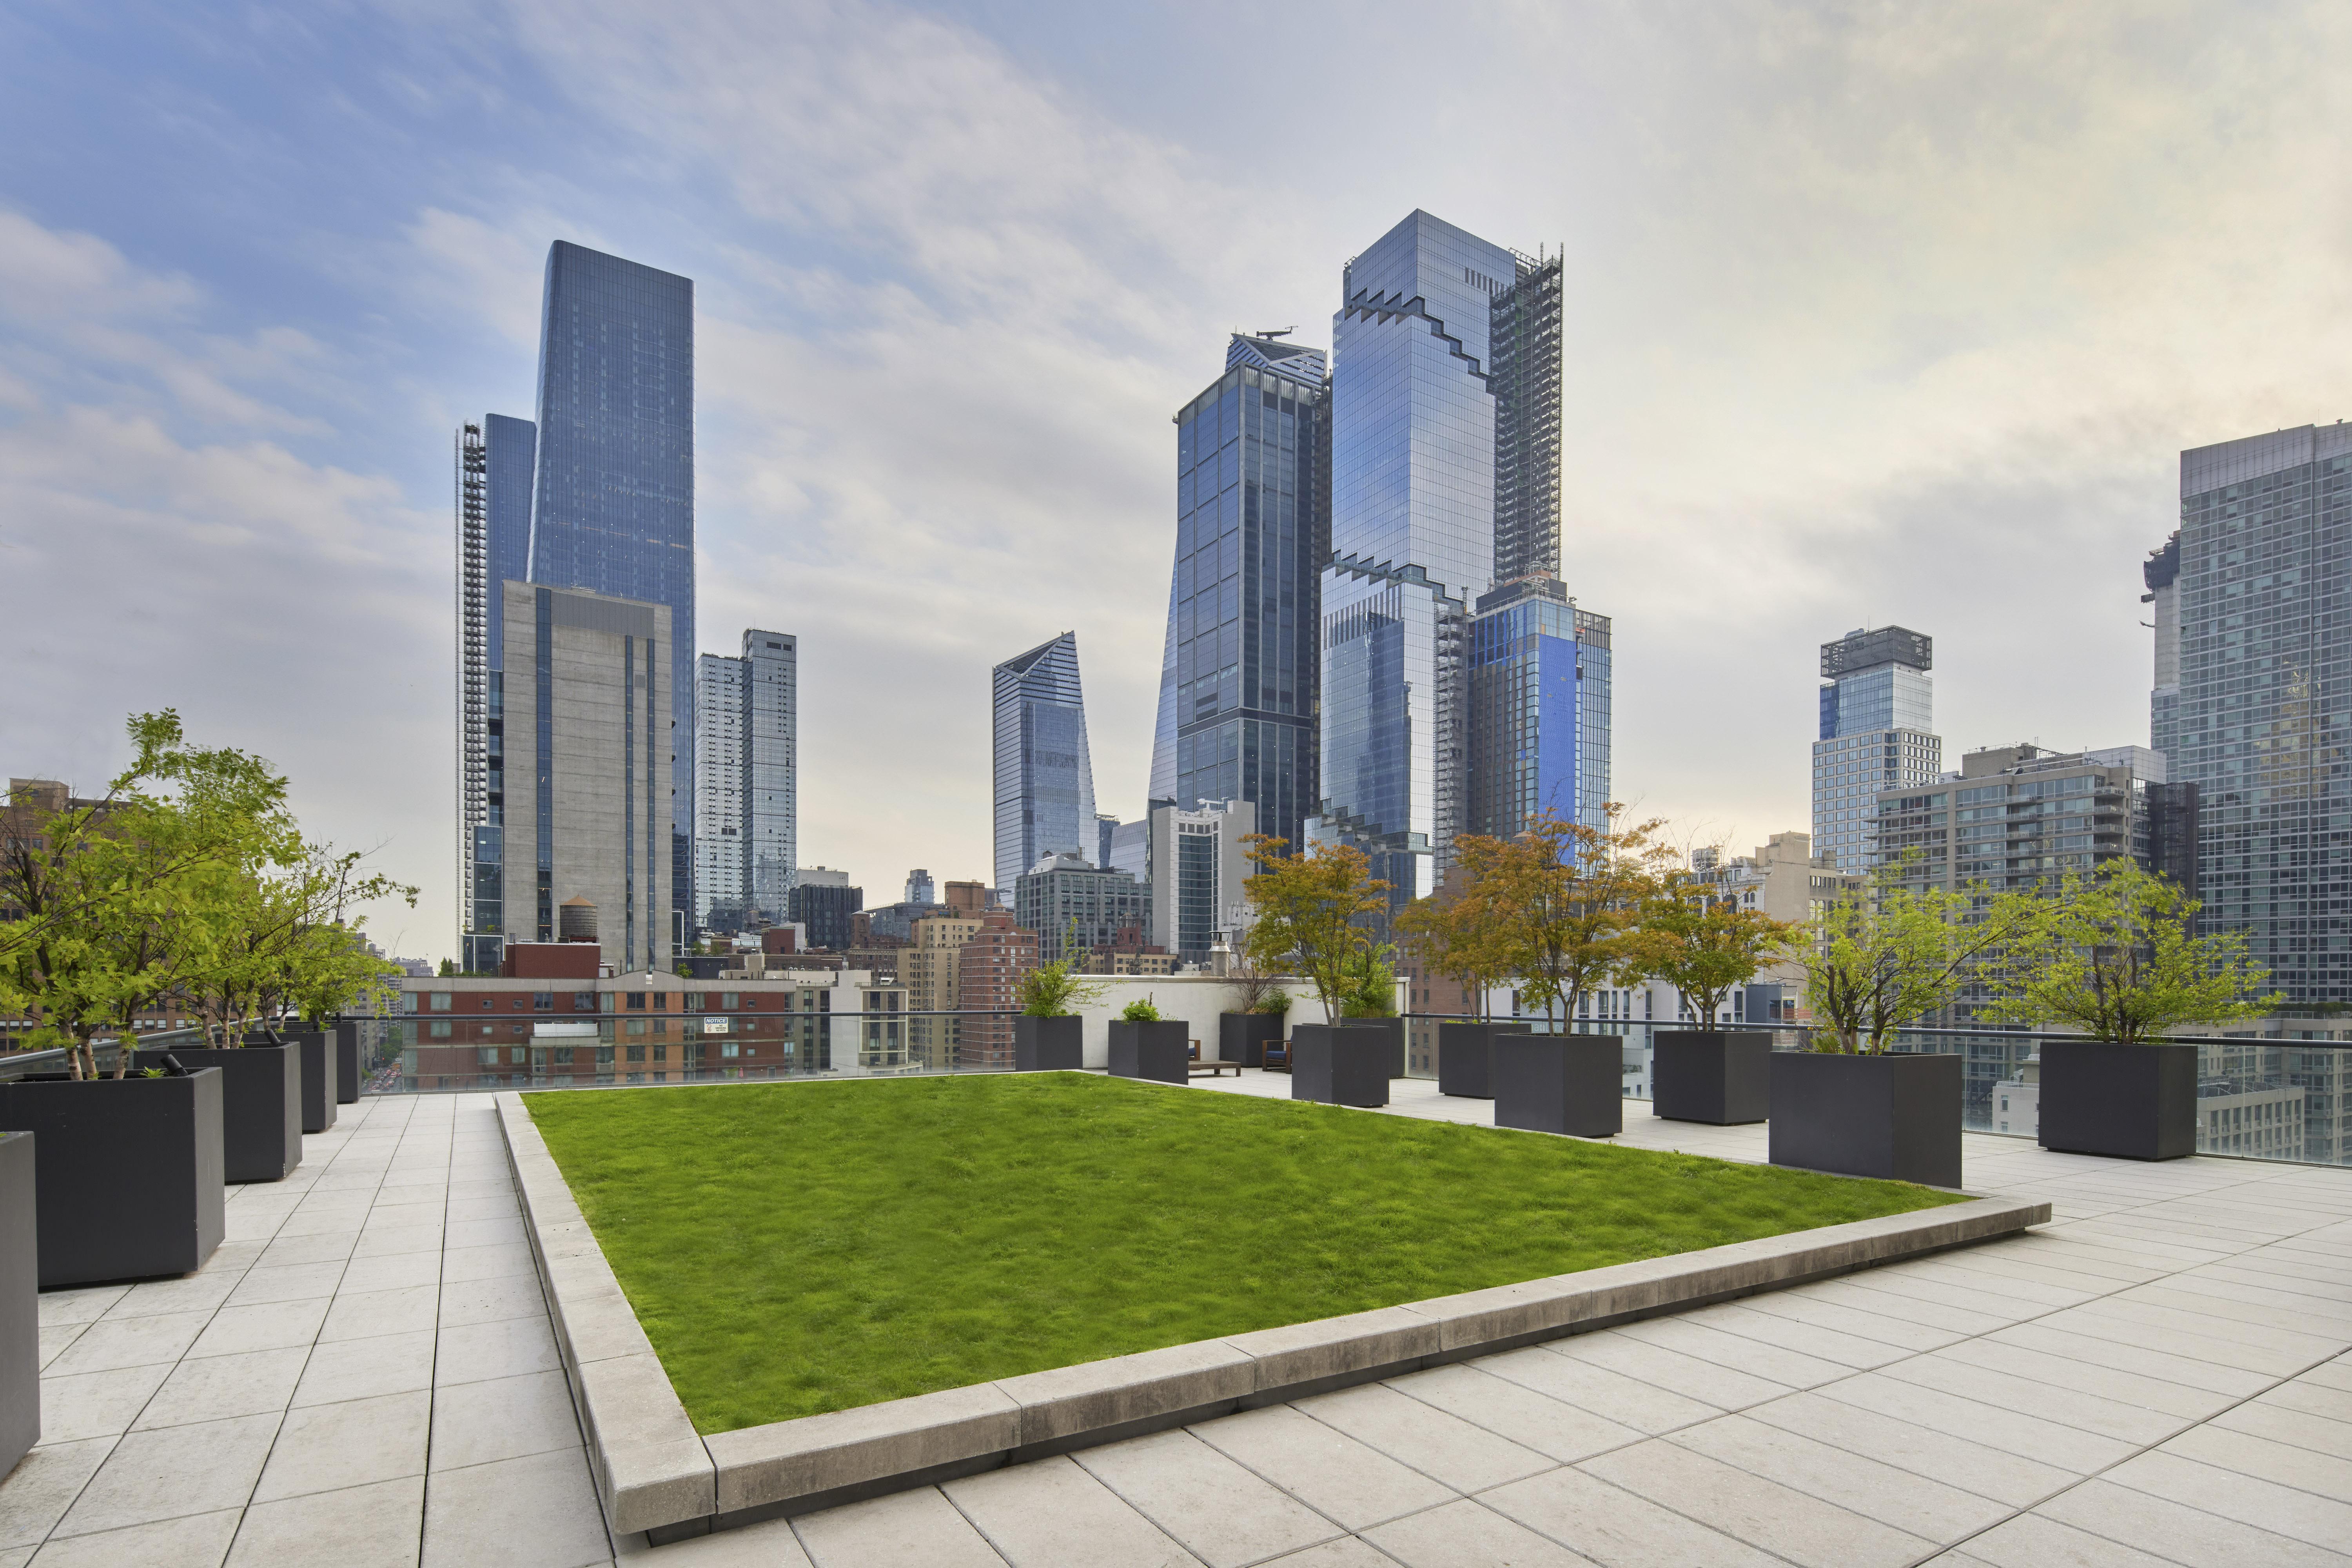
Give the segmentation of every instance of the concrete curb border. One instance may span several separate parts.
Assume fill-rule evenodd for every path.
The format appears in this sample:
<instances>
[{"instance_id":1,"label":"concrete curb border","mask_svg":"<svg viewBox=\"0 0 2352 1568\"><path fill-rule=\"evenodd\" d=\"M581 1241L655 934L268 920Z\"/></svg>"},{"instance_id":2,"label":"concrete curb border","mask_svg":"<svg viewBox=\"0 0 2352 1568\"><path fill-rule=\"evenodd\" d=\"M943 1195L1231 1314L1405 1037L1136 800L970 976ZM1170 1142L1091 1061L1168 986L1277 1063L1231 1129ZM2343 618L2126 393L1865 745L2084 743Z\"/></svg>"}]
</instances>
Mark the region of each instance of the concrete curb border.
<instances>
[{"instance_id":1,"label":"concrete curb border","mask_svg":"<svg viewBox=\"0 0 2352 1568\"><path fill-rule=\"evenodd\" d=\"M1186 1344L702 1437L697 1434L518 1092L495 1097L562 1361L584 1424L591 1470L614 1533L648 1532L656 1542L842 1502L1685 1308L1784 1287L2013 1233L2051 1220L2050 1204L1987 1198Z\"/></svg>"}]
</instances>

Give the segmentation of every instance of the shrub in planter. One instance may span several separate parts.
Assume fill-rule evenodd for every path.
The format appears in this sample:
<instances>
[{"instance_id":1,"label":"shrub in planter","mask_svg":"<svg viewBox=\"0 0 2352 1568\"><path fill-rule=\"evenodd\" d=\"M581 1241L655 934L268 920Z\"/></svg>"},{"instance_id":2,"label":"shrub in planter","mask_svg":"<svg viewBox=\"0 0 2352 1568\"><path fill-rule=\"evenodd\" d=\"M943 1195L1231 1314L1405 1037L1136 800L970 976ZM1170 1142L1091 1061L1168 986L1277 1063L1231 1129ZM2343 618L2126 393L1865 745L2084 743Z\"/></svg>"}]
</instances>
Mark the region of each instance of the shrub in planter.
<instances>
[{"instance_id":1,"label":"shrub in planter","mask_svg":"<svg viewBox=\"0 0 2352 1568\"><path fill-rule=\"evenodd\" d=\"M1076 1070L1083 1066L1082 1021L1074 1009L1103 994L1104 984L1081 979L1076 967L1076 926L1074 919L1065 936L1065 957L1031 970L1020 977L1018 995L1023 1009L1015 1020L1014 1063L1016 1070Z\"/></svg>"},{"instance_id":2,"label":"shrub in planter","mask_svg":"<svg viewBox=\"0 0 2352 1568\"><path fill-rule=\"evenodd\" d=\"M39 1356L37 1316L38 1237L36 1211L36 1134L0 1131L0 1478L5 1475L40 1436Z\"/></svg>"},{"instance_id":3,"label":"shrub in planter","mask_svg":"<svg viewBox=\"0 0 2352 1568\"><path fill-rule=\"evenodd\" d=\"M0 1083L0 1128L33 1132L41 1289L194 1272L213 1254L224 1237L223 1072L205 1068L181 1077L131 1077L76 1082L59 1074Z\"/></svg>"},{"instance_id":4,"label":"shrub in planter","mask_svg":"<svg viewBox=\"0 0 2352 1568\"><path fill-rule=\"evenodd\" d=\"M1652 1072L1652 1110L1658 1118L1718 1125L1744 1124L1765 1121L1770 1113L1771 1036L1762 1032L1702 1031L1658 1031L1654 1043Z\"/></svg>"},{"instance_id":5,"label":"shrub in planter","mask_svg":"<svg viewBox=\"0 0 2352 1568\"><path fill-rule=\"evenodd\" d=\"M2084 875L2070 871L2009 955L2005 988L1987 1014L2002 1022L2032 1024L2053 1020L2084 1031L2084 1040L2046 1040L2041 1048L2039 1142L2050 1149L2147 1160L2179 1158L2196 1152L2198 1047L2162 1042L2168 1030L2185 1024L2218 1025L2259 1013L2277 997L2255 996L2268 972L2249 961L2243 931L2192 934L2199 904L2170 881L2120 858Z\"/></svg>"},{"instance_id":6,"label":"shrub in planter","mask_svg":"<svg viewBox=\"0 0 2352 1568\"><path fill-rule=\"evenodd\" d=\"M1505 1030L1491 1036L1492 1080L1496 1126L1590 1138L1615 1136L1622 1131L1623 1058L1622 1036L1543 1035Z\"/></svg>"},{"instance_id":7,"label":"shrub in planter","mask_svg":"<svg viewBox=\"0 0 2352 1568\"><path fill-rule=\"evenodd\" d=\"M1120 1018L1108 1025L1108 1069L1111 1076L1182 1084L1189 1079L1189 1026L1181 1020L1160 1020L1156 1007L1150 1001L1130 1002Z\"/></svg>"},{"instance_id":8,"label":"shrub in planter","mask_svg":"<svg viewBox=\"0 0 2352 1568\"><path fill-rule=\"evenodd\" d=\"M1958 1055L1818 1052L1774 1052L1771 1060L1771 1110L1769 1136L1769 1161L1774 1164L1859 1176L1901 1180L1952 1189L1962 1185L1961 1146L1963 1059Z\"/></svg>"},{"instance_id":9,"label":"shrub in planter","mask_svg":"<svg viewBox=\"0 0 2352 1568\"><path fill-rule=\"evenodd\" d=\"M169 1050L142 1048L133 1054L136 1068L160 1068L168 1055L188 1068L211 1068L220 1070L225 1179L235 1184L280 1181L302 1162L300 1059L296 1047L258 1042L232 1048L178 1047Z\"/></svg>"},{"instance_id":10,"label":"shrub in planter","mask_svg":"<svg viewBox=\"0 0 2352 1568\"><path fill-rule=\"evenodd\" d=\"M1014 1068L1020 1071L1077 1070L1082 1067L1082 1019L1075 1015L1040 1017L1024 1015L1014 1017Z\"/></svg>"},{"instance_id":11,"label":"shrub in planter","mask_svg":"<svg viewBox=\"0 0 2352 1568\"><path fill-rule=\"evenodd\" d=\"M1292 1099L1357 1107L1386 1106L1389 1102L1390 1062L1392 1045L1385 1031L1345 1023L1331 1026L1300 1025L1292 1029Z\"/></svg>"}]
</instances>

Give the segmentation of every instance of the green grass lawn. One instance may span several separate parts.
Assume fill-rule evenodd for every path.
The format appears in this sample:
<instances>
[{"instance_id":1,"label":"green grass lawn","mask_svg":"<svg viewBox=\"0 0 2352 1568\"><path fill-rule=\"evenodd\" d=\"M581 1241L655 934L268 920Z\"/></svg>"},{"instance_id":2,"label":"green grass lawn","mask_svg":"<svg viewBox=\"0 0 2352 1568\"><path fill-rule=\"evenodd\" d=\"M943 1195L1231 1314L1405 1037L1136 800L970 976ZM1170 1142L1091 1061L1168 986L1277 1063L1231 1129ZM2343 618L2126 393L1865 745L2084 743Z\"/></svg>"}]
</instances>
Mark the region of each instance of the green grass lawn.
<instances>
[{"instance_id":1,"label":"green grass lawn","mask_svg":"<svg viewBox=\"0 0 2352 1568\"><path fill-rule=\"evenodd\" d=\"M1927 1189L1241 1096L1176 1090L1089 1076L1056 1074L531 1094L526 1101L698 1429L708 1434L1139 1351L1957 1201Z\"/></svg>"}]
</instances>

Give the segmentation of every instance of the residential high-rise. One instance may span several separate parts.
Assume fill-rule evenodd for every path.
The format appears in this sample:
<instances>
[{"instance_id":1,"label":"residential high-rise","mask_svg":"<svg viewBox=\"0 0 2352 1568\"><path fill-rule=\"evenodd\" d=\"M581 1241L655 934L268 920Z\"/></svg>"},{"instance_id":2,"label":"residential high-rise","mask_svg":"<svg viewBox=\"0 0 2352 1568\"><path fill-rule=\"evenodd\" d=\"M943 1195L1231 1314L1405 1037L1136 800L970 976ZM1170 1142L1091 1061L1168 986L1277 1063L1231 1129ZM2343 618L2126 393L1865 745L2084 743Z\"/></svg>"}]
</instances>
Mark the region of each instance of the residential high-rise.
<instances>
[{"instance_id":1,"label":"residential high-rise","mask_svg":"<svg viewBox=\"0 0 2352 1568\"><path fill-rule=\"evenodd\" d=\"M1417 210L1345 267L1342 308L1334 319L1331 382L1331 556L1321 580L1320 810L1309 835L1366 849L1398 908L1442 882L1468 807L1465 647L1470 606L1502 577L1559 569L1559 261L1523 257Z\"/></svg>"},{"instance_id":2,"label":"residential high-rise","mask_svg":"<svg viewBox=\"0 0 2352 1568\"><path fill-rule=\"evenodd\" d=\"M1144 938L1189 963L1205 963L1220 937L1245 925L1249 915L1243 884L1255 869L1242 840L1257 830L1256 808L1247 800L1203 801L1194 809L1162 805L1150 814L1148 894L1151 918Z\"/></svg>"},{"instance_id":3,"label":"residential high-rise","mask_svg":"<svg viewBox=\"0 0 2352 1568\"><path fill-rule=\"evenodd\" d=\"M1150 795L1190 808L1204 799L1246 799L1256 805L1264 831L1300 846L1304 822L1318 807L1318 571L1330 545L1328 385L1324 353L1266 335L1233 335L1223 374L1177 413L1177 541L1154 747Z\"/></svg>"},{"instance_id":4,"label":"residential high-rise","mask_svg":"<svg viewBox=\"0 0 2352 1568\"><path fill-rule=\"evenodd\" d=\"M1611 621L1575 606L1558 578L1538 574L1509 582L1481 596L1468 625L1468 832L1507 839L1526 831L1538 812L1551 812L1583 826L1604 829L1611 794Z\"/></svg>"},{"instance_id":5,"label":"residential high-rise","mask_svg":"<svg viewBox=\"0 0 2352 1568\"><path fill-rule=\"evenodd\" d=\"M696 719L695 759L698 775L696 921L702 930L727 931L787 921L796 856L796 638L787 634L751 627L742 634L740 657L702 655L698 663L700 701Z\"/></svg>"},{"instance_id":6,"label":"residential high-rise","mask_svg":"<svg viewBox=\"0 0 2352 1568\"><path fill-rule=\"evenodd\" d=\"M748 893L742 824L744 814L744 666L740 658L703 653L698 658L694 751L697 771L694 898L696 928L711 934L728 934L745 928Z\"/></svg>"},{"instance_id":7,"label":"residential high-rise","mask_svg":"<svg viewBox=\"0 0 2352 1568\"><path fill-rule=\"evenodd\" d=\"M497 973L507 931L504 879L504 737L503 733L504 582L527 579L536 430L531 422L489 414L478 424L461 426L456 442L457 677L461 965L468 973Z\"/></svg>"},{"instance_id":8,"label":"residential high-rise","mask_svg":"<svg viewBox=\"0 0 2352 1568\"><path fill-rule=\"evenodd\" d=\"M511 581L503 584L503 609L511 657L504 689L515 724L511 752L519 776L532 783L506 823L509 934L524 941L595 940L616 972L667 969L673 956L670 893L670 654L675 646L667 605Z\"/></svg>"},{"instance_id":9,"label":"residential high-rise","mask_svg":"<svg viewBox=\"0 0 2352 1568\"><path fill-rule=\"evenodd\" d=\"M798 868L788 899L788 919L804 929L811 947L832 952L844 952L850 947L853 918L862 906L862 889L851 884L846 871L821 867Z\"/></svg>"},{"instance_id":10,"label":"residential high-rise","mask_svg":"<svg viewBox=\"0 0 2352 1568\"><path fill-rule=\"evenodd\" d=\"M2169 754L2176 744L2180 688L2180 534L2177 530L2161 548L2150 552L2141 570L2147 590L2141 601L2153 608L2154 666L2150 706L2151 749Z\"/></svg>"},{"instance_id":11,"label":"residential high-rise","mask_svg":"<svg viewBox=\"0 0 2352 1568\"><path fill-rule=\"evenodd\" d=\"M1116 942L1122 929L1142 930L1147 920L1146 889L1128 873L1098 868L1082 857L1058 853L1041 861L1016 880L1015 921L1021 928L1036 933L1040 962L1048 963L1082 956L1093 948ZM1067 948L1075 926L1076 946Z\"/></svg>"},{"instance_id":12,"label":"residential high-rise","mask_svg":"<svg viewBox=\"0 0 2352 1568\"><path fill-rule=\"evenodd\" d=\"M2152 744L2168 754L2169 781L2197 786L2200 926L2207 931L2242 931L2273 989L2292 1006L2352 1002L2352 858L2346 858L2347 730L2352 723L2352 688L2343 677L2352 652L2352 621L2342 614L2352 576L2352 425L2303 426L2181 452L2179 531L2152 560L2147 580L2159 609ZM2332 1141L2341 1108L2314 1098L2311 1128L2315 1142ZM2168 635L2162 613L2166 593L2178 593L2178 621ZM2178 702L2168 725L2165 674L2177 672Z\"/></svg>"},{"instance_id":13,"label":"residential high-rise","mask_svg":"<svg viewBox=\"0 0 2352 1568\"><path fill-rule=\"evenodd\" d=\"M1940 738L1932 732L1932 640L1898 626L1857 631L1821 647L1820 731L1812 749L1813 774L1812 842L1816 855L1841 870L1861 870L1871 864L1878 794L1933 783L1941 772Z\"/></svg>"},{"instance_id":14,"label":"residential high-rise","mask_svg":"<svg viewBox=\"0 0 2352 1568\"><path fill-rule=\"evenodd\" d=\"M670 888L681 916L692 908L689 842L695 821L694 331L693 280L562 240L551 245L546 266L538 391L537 455L529 552L531 583L584 589L666 606L674 640L662 663L678 731L663 739L663 762L670 770L669 795L661 802L669 822Z\"/></svg>"},{"instance_id":15,"label":"residential high-rise","mask_svg":"<svg viewBox=\"0 0 2352 1568\"><path fill-rule=\"evenodd\" d=\"M926 868L915 868L910 870L906 880L903 897L905 901L910 903L929 904L935 901L933 879Z\"/></svg>"},{"instance_id":16,"label":"residential high-rise","mask_svg":"<svg viewBox=\"0 0 2352 1568\"><path fill-rule=\"evenodd\" d=\"M1018 878L1040 859L1054 853L1072 853L1091 859L1097 851L1094 790L1075 633L1067 632L995 667L992 680L994 869L996 889L1009 898Z\"/></svg>"},{"instance_id":17,"label":"residential high-rise","mask_svg":"<svg viewBox=\"0 0 2352 1568\"><path fill-rule=\"evenodd\" d=\"M956 1019L956 1064L964 1068L1010 1068L1013 1064L1013 1015L1020 1009L1019 990L1022 977L1038 965L1037 934L1018 927L1011 912L994 908L983 913L959 949L956 967L957 1009L969 1016Z\"/></svg>"}]
</instances>

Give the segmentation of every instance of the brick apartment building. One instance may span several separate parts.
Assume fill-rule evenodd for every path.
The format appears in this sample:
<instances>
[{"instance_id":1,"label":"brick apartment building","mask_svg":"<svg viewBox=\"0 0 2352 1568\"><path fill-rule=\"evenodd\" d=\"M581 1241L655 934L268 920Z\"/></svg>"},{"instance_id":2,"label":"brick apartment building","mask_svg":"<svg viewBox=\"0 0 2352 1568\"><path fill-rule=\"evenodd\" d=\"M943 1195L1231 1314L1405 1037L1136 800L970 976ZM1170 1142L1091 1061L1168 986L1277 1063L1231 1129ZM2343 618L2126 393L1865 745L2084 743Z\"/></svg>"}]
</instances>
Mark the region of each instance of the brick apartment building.
<instances>
[{"instance_id":1,"label":"brick apartment building","mask_svg":"<svg viewBox=\"0 0 2352 1568\"><path fill-rule=\"evenodd\" d=\"M1019 981L1039 964L1037 933L1018 927L1011 912L994 909L981 914L978 926L960 947L957 963L958 1007L964 1012L995 1015L958 1020L957 1063L963 1068L1010 1068L1013 1064L1013 1024L1011 1015L1019 1011Z\"/></svg>"},{"instance_id":2,"label":"brick apartment building","mask_svg":"<svg viewBox=\"0 0 2352 1568\"><path fill-rule=\"evenodd\" d=\"M394 1024L404 1089L681 1082L698 1078L776 1078L815 1072L884 1073L908 1069L904 990L853 970L790 972L770 976L692 980L656 970L602 975L597 945L586 943L509 943L499 976L409 977L401 983L403 1014Z\"/></svg>"}]
</instances>

